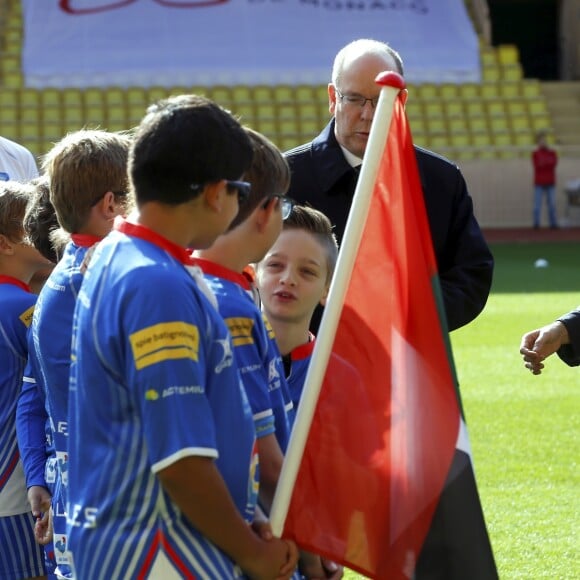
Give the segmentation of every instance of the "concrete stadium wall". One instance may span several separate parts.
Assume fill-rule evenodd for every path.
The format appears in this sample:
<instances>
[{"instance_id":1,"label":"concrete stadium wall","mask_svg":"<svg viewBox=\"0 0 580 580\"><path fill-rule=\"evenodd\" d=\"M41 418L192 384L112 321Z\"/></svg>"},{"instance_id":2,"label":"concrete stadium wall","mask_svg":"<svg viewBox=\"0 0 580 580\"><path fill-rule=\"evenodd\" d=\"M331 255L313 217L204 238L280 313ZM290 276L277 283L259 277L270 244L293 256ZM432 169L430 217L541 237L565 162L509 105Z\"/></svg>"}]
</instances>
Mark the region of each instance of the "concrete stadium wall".
<instances>
[{"instance_id":1,"label":"concrete stadium wall","mask_svg":"<svg viewBox=\"0 0 580 580\"><path fill-rule=\"evenodd\" d=\"M520 158L501 160L468 160L458 163L467 183L468 189L473 199L476 216L481 226L493 228L531 227L533 207L533 169L530 159ZM560 223L563 227L580 225L580 206L571 207L567 213L567 197L565 193L565 186L568 181L580 178L580 161L579 157L560 157L557 172L557 210ZM547 211L545 204L542 213L542 226L548 225Z\"/></svg>"}]
</instances>

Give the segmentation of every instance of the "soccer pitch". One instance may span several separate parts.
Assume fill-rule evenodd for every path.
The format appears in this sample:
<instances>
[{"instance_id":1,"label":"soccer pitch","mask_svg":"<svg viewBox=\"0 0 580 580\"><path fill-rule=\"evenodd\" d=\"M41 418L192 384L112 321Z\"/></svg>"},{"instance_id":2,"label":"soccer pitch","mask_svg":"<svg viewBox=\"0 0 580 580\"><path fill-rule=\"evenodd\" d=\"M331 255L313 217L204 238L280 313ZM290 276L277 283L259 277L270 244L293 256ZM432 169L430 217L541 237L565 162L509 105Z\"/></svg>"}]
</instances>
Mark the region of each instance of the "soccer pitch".
<instances>
[{"instance_id":1,"label":"soccer pitch","mask_svg":"<svg viewBox=\"0 0 580 580\"><path fill-rule=\"evenodd\" d=\"M500 578L551 579L580 579L580 545L578 534L580 523L580 478L578 469L580 429L580 368L569 368L554 355L546 361L546 367L541 375L535 376L525 369L518 351L522 334L547 323L580 304L580 244L574 243L529 244L496 244L491 246L496 262L493 289L484 312L468 326L452 333L451 337L455 361L472 449L477 482ZM548 268L534 268L537 258L547 259ZM347 570L345 577L352 580L361 576Z\"/></svg>"}]
</instances>

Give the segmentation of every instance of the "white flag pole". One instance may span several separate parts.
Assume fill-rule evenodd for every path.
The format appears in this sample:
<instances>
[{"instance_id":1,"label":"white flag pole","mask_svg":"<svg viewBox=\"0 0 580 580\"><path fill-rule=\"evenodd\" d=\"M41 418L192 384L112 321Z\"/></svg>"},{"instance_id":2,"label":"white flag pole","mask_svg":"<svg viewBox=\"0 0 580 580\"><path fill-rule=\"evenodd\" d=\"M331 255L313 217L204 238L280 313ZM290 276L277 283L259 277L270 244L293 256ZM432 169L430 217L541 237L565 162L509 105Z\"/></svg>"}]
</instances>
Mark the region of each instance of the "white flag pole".
<instances>
[{"instance_id":1,"label":"white flag pole","mask_svg":"<svg viewBox=\"0 0 580 580\"><path fill-rule=\"evenodd\" d=\"M352 272L366 220L381 158L385 147L391 121L395 99L405 86L403 78L395 72L384 72L376 78L376 83L382 86L369 136L360 174L353 199L326 305L323 314L311 361L309 366L301 399L276 490L270 515L270 520L274 536L281 537L292 494L320 390L331 352L337 327L350 277Z\"/></svg>"}]
</instances>

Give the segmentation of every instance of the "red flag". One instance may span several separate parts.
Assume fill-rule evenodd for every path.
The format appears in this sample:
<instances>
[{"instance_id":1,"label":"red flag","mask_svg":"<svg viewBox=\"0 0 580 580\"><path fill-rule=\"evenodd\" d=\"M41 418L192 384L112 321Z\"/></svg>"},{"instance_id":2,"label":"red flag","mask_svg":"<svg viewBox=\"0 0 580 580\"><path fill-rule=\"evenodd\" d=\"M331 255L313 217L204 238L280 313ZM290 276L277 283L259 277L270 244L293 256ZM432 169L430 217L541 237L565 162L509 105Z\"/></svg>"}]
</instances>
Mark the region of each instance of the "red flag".
<instances>
[{"instance_id":1,"label":"red flag","mask_svg":"<svg viewBox=\"0 0 580 580\"><path fill-rule=\"evenodd\" d=\"M283 536L294 539L301 547L339 562L372 578L411 578L454 456L461 418L446 332L436 297L438 290L437 271L411 137L401 100L396 98L389 132L380 161L364 229L344 298L332 350L312 420L283 529ZM342 248L349 243L347 230ZM326 329L323 318L321 333Z\"/></svg>"}]
</instances>

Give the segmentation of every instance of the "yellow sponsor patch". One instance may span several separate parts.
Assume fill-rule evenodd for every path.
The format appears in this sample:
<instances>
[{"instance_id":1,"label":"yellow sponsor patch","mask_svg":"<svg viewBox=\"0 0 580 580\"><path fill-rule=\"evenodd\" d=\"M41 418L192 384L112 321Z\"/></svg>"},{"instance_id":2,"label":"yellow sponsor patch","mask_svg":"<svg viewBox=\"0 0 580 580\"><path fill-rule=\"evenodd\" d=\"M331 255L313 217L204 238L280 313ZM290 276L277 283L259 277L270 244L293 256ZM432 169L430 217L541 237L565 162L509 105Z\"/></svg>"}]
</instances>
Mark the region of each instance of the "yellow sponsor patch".
<instances>
[{"instance_id":1,"label":"yellow sponsor patch","mask_svg":"<svg viewBox=\"0 0 580 580\"><path fill-rule=\"evenodd\" d=\"M23 324L27 327L29 327L32 321L34 310L34 305L30 307L19 316L19 318Z\"/></svg>"},{"instance_id":2,"label":"yellow sponsor patch","mask_svg":"<svg viewBox=\"0 0 580 580\"><path fill-rule=\"evenodd\" d=\"M268 333L268 337L271 339L275 339L275 334L273 329L270 323L264 313L262 313L262 317L263 321Z\"/></svg>"},{"instance_id":3,"label":"yellow sponsor patch","mask_svg":"<svg viewBox=\"0 0 580 580\"><path fill-rule=\"evenodd\" d=\"M225 321L229 329L232 339L233 345L237 346L249 344L253 344L254 342L252 335L254 320L250 318L240 317L233 317L229 318L226 318Z\"/></svg>"},{"instance_id":4,"label":"yellow sponsor patch","mask_svg":"<svg viewBox=\"0 0 580 580\"><path fill-rule=\"evenodd\" d=\"M159 399L159 393L154 389L150 389L145 392L145 399L147 400L154 401L158 399Z\"/></svg>"},{"instance_id":5,"label":"yellow sponsor patch","mask_svg":"<svg viewBox=\"0 0 580 580\"><path fill-rule=\"evenodd\" d=\"M156 324L143 329L132 334L129 338L133 353L136 369L140 370L154 364L167 360L187 358L197 361L199 348L199 331L197 326L183 322L177 321Z\"/></svg>"}]
</instances>

